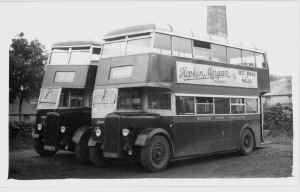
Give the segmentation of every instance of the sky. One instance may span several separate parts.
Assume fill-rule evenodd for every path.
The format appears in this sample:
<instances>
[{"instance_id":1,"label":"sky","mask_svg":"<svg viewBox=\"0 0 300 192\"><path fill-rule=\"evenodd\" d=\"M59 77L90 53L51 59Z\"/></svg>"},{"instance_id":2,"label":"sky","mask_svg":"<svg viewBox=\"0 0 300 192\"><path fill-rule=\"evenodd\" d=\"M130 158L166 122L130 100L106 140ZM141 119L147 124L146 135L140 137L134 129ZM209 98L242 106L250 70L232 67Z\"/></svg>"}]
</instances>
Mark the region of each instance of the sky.
<instances>
[{"instance_id":1,"label":"sky","mask_svg":"<svg viewBox=\"0 0 300 192\"><path fill-rule=\"evenodd\" d=\"M21 32L25 32L25 37L29 39L37 39L49 49L53 43L60 41L73 40L90 40L99 41L102 35L111 30L121 27L125 27L130 25L150 23L160 23L171 24L177 32L189 34L192 32L198 36L206 33L206 5L226 5L227 10L228 30L229 38L246 45L250 45L266 51L270 68L270 72L279 75L291 75L296 73L294 67L298 64L299 20L297 2L290 1L286 2L281 1L267 2L240 2L236 1L226 2L200 2L194 1L188 2L168 1L166 2L104 2L96 3L92 2L84 3L71 3L65 2L57 3L14 3L0 4L0 18L6 19L5 26L0 31L4 29L8 38L12 38L17 34Z\"/></svg>"}]
</instances>

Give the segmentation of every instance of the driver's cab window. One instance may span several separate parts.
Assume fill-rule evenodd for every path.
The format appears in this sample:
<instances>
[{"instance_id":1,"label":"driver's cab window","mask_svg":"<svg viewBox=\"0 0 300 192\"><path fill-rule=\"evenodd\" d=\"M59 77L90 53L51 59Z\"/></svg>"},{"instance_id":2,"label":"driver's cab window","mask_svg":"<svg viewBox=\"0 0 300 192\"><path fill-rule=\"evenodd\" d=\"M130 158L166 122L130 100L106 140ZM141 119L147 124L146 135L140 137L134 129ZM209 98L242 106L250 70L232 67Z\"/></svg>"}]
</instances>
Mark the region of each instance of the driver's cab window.
<instances>
[{"instance_id":1,"label":"driver's cab window","mask_svg":"<svg viewBox=\"0 0 300 192\"><path fill-rule=\"evenodd\" d=\"M153 110L171 110L171 93L169 92L159 91L149 90L148 93L148 109Z\"/></svg>"},{"instance_id":2,"label":"driver's cab window","mask_svg":"<svg viewBox=\"0 0 300 192\"><path fill-rule=\"evenodd\" d=\"M119 90L117 104L117 109L122 110L142 110L143 106L143 98L142 89L140 88L120 88Z\"/></svg>"},{"instance_id":3,"label":"driver's cab window","mask_svg":"<svg viewBox=\"0 0 300 192\"><path fill-rule=\"evenodd\" d=\"M59 107L88 107L90 106L91 94L86 91L82 90L74 89L63 89L61 93L60 98Z\"/></svg>"}]
</instances>

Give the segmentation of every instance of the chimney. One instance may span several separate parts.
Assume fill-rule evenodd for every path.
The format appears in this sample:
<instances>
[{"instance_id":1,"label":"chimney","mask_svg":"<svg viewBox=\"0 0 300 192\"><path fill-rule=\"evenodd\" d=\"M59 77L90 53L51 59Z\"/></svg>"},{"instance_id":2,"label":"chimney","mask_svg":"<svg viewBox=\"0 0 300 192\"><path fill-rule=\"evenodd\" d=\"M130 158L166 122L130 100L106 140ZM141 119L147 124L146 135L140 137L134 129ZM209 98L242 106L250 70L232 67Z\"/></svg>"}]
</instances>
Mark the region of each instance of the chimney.
<instances>
[{"instance_id":1,"label":"chimney","mask_svg":"<svg viewBox=\"0 0 300 192\"><path fill-rule=\"evenodd\" d=\"M227 27L227 21L226 10L226 6L207 6L207 34L210 35L219 36L225 38L227 38L228 34Z\"/></svg>"}]
</instances>

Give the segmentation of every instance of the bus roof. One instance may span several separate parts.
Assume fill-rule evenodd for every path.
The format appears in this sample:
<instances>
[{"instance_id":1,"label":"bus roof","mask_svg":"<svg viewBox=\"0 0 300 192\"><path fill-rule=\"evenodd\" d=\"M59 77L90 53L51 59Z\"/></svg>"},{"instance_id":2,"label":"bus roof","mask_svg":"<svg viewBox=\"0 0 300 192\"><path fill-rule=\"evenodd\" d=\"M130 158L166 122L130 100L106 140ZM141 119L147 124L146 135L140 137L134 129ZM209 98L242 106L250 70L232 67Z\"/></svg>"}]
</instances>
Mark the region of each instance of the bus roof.
<instances>
[{"instance_id":1,"label":"bus roof","mask_svg":"<svg viewBox=\"0 0 300 192\"><path fill-rule=\"evenodd\" d=\"M52 47L76 47L81 46L79 47L86 46L101 46L101 43L92 41L64 41L62 42L58 42L53 44Z\"/></svg>"},{"instance_id":2,"label":"bus roof","mask_svg":"<svg viewBox=\"0 0 300 192\"><path fill-rule=\"evenodd\" d=\"M155 32L162 33L174 36L181 37L193 40L203 41L207 42L226 46L231 47L239 48L253 51L261 53L265 53L266 52L253 46L248 46L241 43L241 42L237 43L234 40L222 38L211 36L206 35L202 35L199 37L197 37L189 35L177 33L175 33L172 26L170 25L166 25L148 24L144 24L142 25L138 25L121 28L111 31L104 35L103 39L104 41L118 37L149 32Z\"/></svg>"}]
</instances>

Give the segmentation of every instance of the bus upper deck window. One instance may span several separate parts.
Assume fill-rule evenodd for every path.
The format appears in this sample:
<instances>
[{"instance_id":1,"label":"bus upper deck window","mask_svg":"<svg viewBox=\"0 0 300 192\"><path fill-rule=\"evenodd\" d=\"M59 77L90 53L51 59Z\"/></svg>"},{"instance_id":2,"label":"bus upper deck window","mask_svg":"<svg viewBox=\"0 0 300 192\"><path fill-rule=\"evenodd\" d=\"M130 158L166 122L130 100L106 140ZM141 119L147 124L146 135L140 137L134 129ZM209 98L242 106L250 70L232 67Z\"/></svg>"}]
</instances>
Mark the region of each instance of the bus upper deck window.
<instances>
[{"instance_id":1,"label":"bus upper deck window","mask_svg":"<svg viewBox=\"0 0 300 192\"><path fill-rule=\"evenodd\" d=\"M89 64L90 56L90 55L89 51L72 51L70 57L70 59L69 64L74 65L84 65Z\"/></svg>"},{"instance_id":2,"label":"bus upper deck window","mask_svg":"<svg viewBox=\"0 0 300 192\"><path fill-rule=\"evenodd\" d=\"M255 67L255 59L254 52L245 50L242 50L242 65L251 67Z\"/></svg>"},{"instance_id":3,"label":"bus upper deck window","mask_svg":"<svg viewBox=\"0 0 300 192\"><path fill-rule=\"evenodd\" d=\"M201 41L195 41L197 40L193 41L193 52L194 58L196 58L206 60L210 60L210 57L211 47L210 43Z\"/></svg>"},{"instance_id":4,"label":"bus upper deck window","mask_svg":"<svg viewBox=\"0 0 300 192\"><path fill-rule=\"evenodd\" d=\"M144 53L149 52L151 43L151 38L145 38L141 39L138 39L128 40L127 45L127 49L126 51L127 55L139 53Z\"/></svg>"},{"instance_id":5,"label":"bus upper deck window","mask_svg":"<svg viewBox=\"0 0 300 192\"><path fill-rule=\"evenodd\" d=\"M212 52L212 60L218 62L226 63L226 47L221 45L212 44L211 46Z\"/></svg>"},{"instance_id":6,"label":"bus upper deck window","mask_svg":"<svg viewBox=\"0 0 300 192\"><path fill-rule=\"evenodd\" d=\"M192 42L191 40L179 37L173 37L172 41L173 47L173 55L177 56L188 57L192 57Z\"/></svg>"},{"instance_id":7,"label":"bus upper deck window","mask_svg":"<svg viewBox=\"0 0 300 192\"><path fill-rule=\"evenodd\" d=\"M102 56L102 58L113 57L120 56L124 56L125 54L125 48L126 46L125 41L121 41L123 42L117 42L104 44Z\"/></svg>"},{"instance_id":8,"label":"bus upper deck window","mask_svg":"<svg viewBox=\"0 0 300 192\"><path fill-rule=\"evenodd\" d=\"M230 47L227 48L228 63L230 64L241 65L242 61L242 54L241 49L234 48Z\"/></svg>"},{"instance_id":9,"label":"bus upper deck window","mask_svg":"<svg viewBox=\"0 0 300 192\"><path fill-rule=\"evenodd\" d=\"M154 45L154 50L158 52L159 53L169 55L171 55L171 37L172 36L163 34L157 33L155 34Z\"/></svg>"},{"instance_id":10,"label":"bus upper deck window","mask_svg":"<svg viewBox=\"0 0 300 192\"><path fill-rule=\"evenodd\" d=\"M48 64L53 65L66 65L68 61L68 53L69 55L68 51L53 51L51 54L50 59L50 63Z\"/></svg>"},{"instance_id":11,"label":"bus upper deck window","mask_svg":"<svg viewBox=\"0 0 300 192\"><path fill-rule=\"evenodd\" d=\"M255 55L256 67L261 68L266 68L265 63L264 55L261 53L255 53Z\"/></svg>"}]
</instances>

